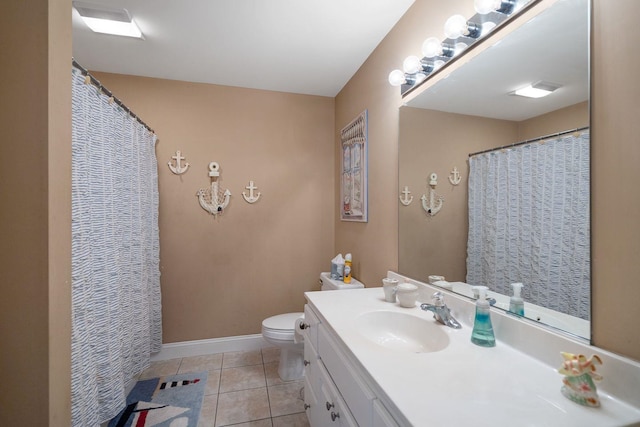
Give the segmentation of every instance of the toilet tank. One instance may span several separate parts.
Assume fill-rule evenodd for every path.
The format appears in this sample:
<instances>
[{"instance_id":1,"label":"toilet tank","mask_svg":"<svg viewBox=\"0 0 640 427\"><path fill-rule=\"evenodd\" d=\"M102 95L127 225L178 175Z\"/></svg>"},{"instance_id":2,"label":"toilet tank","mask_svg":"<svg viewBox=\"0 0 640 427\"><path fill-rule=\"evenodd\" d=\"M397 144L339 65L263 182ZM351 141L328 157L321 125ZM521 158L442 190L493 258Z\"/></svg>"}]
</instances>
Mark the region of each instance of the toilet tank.
<instances>
[{"instance_id":1,"label":"toilet tank","mask_svg":"<svg viewBox=\"0 0 640 427\"><path fill-rule=\"evenodd\" d=\"M345 284L342 280L332 279L330 276L330 272L323 272L320 274L321 288L322 291L331 290L340 290L353 289L364 288L363 284L354 278L352 278L351 283Z\"/></svg>"}]
</instances>

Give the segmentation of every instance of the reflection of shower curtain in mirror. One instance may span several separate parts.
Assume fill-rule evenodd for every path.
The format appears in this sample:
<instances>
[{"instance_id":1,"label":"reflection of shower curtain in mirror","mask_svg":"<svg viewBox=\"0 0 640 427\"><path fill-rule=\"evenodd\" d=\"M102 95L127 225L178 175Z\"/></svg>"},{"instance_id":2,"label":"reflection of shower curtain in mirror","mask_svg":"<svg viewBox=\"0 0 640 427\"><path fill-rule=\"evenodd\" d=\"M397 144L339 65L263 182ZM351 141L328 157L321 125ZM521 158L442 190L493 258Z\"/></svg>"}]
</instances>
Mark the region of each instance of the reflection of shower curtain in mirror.
<instances>
[{"instance_id":1,"label":"reflection of shower curtain in mirror","mask_svg":"<svg viewBox=\"0 0 640 427\"><path fill-rule=\"evenodd\" d=\"M523 297L525 301L588 320L590 316L590 307L589 130L578 134L567 134L553 139L477 155L470 157L469 196L469 230L467 256L467 282L472 285L484 285L501 294L511 295L510 282L524 282Z\"/></svg>"},{"instance_id":2,"label":"reflection of shower curtain in mirror","mask_svg":"<svg viewBox=\"0 0 640 427\"><path fill-rule=\"evenodd\" d=\"M155 136L91 84L86 84L84 76L74 69L72 80L72 341L71 348L72 370L72 426L96 426L114 416L126 405L126 385L150 364L150 352L159 351L161 346L161 316L159 270L157 163L155 153Z\"/></svg>"}]
</instances>

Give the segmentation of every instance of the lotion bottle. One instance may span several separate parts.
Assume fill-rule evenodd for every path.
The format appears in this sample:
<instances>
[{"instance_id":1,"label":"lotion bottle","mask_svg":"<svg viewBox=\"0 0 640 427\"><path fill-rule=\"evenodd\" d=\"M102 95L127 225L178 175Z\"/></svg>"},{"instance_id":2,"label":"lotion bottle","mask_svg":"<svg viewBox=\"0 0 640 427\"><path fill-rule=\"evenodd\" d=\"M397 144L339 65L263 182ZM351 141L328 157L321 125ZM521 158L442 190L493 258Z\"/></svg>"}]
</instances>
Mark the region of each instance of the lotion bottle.
<instances>
[{"instance_id":1,"label":"lotion bottle","mask_svg":"<svg viewBox=\"0 0 640 427\"><path fill-rule=\"evenodd\" d=\"M523 284L521 283L512 283L511 285L513 289L513 295L510 299L509 311L515 314L520 316L524 316L524 304L523 300L521 296L521 291Z\"/></svg>"},{"instance_id":2,"label":"lotion bottle","mask_svg":"<svg viewBox=\"0 0 640 427\"><path fill-rule=\"evenodd\" d=\"M486 298L486 292L488 288L485 286L477 286L473 288L479 291L479 297L476 303L476 308L475 319L471 339L474 344L484 347L494 347L496 343L490 315L490 305Z\"/></svg>"},{"instance_id":3,"label":"lotion bottle","mask_svg":"<svg viewBox=\"0 0 640 427\"><path fill-rule=\"evenodd\" d=\"M344 262L343 283L347 284L351 283L352 273L352 257L351 253L348 253L345 255Z\"/></svg>"}]
</instances>

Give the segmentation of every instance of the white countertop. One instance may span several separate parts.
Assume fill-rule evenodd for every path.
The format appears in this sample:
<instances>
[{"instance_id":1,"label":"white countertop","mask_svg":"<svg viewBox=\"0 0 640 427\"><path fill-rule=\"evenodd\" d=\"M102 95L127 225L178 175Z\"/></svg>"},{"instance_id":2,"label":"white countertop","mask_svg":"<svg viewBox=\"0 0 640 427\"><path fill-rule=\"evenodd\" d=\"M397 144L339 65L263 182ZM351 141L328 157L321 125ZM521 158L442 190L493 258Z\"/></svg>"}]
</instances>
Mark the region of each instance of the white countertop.
<instances>
[{"instance_id":1,"label":"white countertop","mask_svg":"<svg viewBox=\"0 0 640 427\"><path fill-rule=\"evenodd\" d=\"M354 327L356 318L363 313L382 310L397 311L435 321L432 314L418 308L405 308L384 301L382 288L321 292L309 292L305 294L310 305L320 314L322 323L335 332L369 376L384 402L395 407L411 426L521 426L596 427L640 425L640 410L599 390L601 408L582 407L561 395L562 377L556 370L563 362L559 353L556 366L550 366L502 342L497 332L497 347L485 348L470 343L472 326L467 323L468 316L456 316L463 328L458 330L439 325L450 338L450 344L444 350L430 353L414 353L389 349L364 338ZM574 346L568 345L567 351L571 351ZM448 301L456 297L447 295ZM599 349L591 347L597 354Z\"/></svg>"}]
</instances>

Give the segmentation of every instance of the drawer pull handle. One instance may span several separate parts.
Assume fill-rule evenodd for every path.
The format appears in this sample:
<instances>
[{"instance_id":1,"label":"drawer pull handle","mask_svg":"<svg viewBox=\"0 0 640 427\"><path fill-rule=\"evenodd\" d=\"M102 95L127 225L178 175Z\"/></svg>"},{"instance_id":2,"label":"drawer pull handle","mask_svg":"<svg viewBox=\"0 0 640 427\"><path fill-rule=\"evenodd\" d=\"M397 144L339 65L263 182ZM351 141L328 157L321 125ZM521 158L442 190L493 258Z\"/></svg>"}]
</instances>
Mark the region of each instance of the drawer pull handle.
<instances>
[{"instance_id":1,"label":"drawer pull handle","mask_svg":"<svg viewBox=\"0 0 640 427\"><path fill-rule=\"evenodd\" d=\"M307 323L300 323L299 328L302 330L309 328L310 328L310 325Z\"/></svg>"},{"instance_id":2,"label":"drawer pull handle","mask_svg":"<svg viewBox=\"0 0 640 427\"><path fill-rule=\"evenodd\" d=\"M310 408L312 406L310 405L305 403L304 405L304 409L306 410Z\"/></svg>"},{"instance_id":3,"label":"drawer pull handle","mask_svg":"<svg viewBox=\"0 0 640 427\"><path fill-rule=\"evenodd\" d=\"M331 410L331 408L335 407L335 404L331 403L327 401L326 403L326 407L327 411Z\"/></svg>"},{"instance_id":4,"label":"drawer pull handle","mask_svg":"<svg viewBox=\"0 0 640 427\"><path fill-rule=\"evenodd\" d=\"M305 366L306 366L310 365L310 361L306 360L303 361L304 365Z\"/></svg>"},{"instance_id":5,"label":"drawer pull handle","mask_svg":"<svg viewBox=\"0 0 640 427\"><path fill-rule=\"evenodd\" d=\"M331 418L334 423L338 417L339 419L339 413L331 412Z\"/></svg>"}]
</instances>

